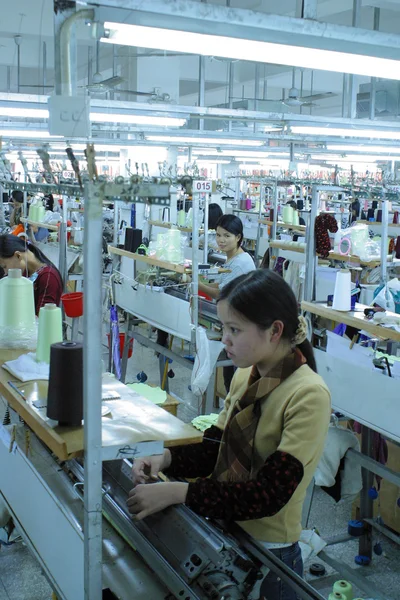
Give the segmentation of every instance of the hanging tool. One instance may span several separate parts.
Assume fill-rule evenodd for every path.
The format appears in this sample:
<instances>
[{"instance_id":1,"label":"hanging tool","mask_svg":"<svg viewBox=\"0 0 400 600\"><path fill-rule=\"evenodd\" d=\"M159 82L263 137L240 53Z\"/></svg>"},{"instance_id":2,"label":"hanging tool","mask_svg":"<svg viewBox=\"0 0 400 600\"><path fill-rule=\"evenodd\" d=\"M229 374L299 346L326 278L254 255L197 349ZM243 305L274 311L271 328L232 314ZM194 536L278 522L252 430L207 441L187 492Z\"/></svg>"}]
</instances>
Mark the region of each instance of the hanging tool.
<instances>
[{"instance_id":1,"label":"hanging tool","mask_svg":"<svg viewBox=\"0 0 400 600\"><path fill-rule=\"evenodd\" d=\"M26 178L29 183L32 183L30 175L28 169L27 161L23 155L24 154L20 151L18 151L18 156L23 168Z\"/></svg>"},{"instance_id":2,"label":"hanging tool","mask_svg":"<svg viewBox=\"0 0 400 600\"><path fill-rule=\"evenodd\" d=\"M87 163L88 171L89 176L92 181L98 179L98 175L97 170L95 159L95 152L94 145L92 144L87 144L87 146L84 152Z\"/></svg>"},{"instance_id":3,"label":"hanging tool","mask_svg":"<svg viewBox=\"0 0 400 600\"><path fill-rule=\"evenodd\" d=\"M52 184L50 183L55 183L55 179L50 162L50 157L47 151L47 147L43 146L42 148L38 148L36 151L40 159L41 159L44 171L44 177L47 183Z\"/></svg>"},{"instance_id":4,"label":"hanging tool","mask_svg":"<svg viewBox=\"0 0 400 600\"><path fill-rule=\"evenodd\" d=\"M78 183L81 189L83 188L79 165L79 163L75 156L71 147L67 147L65 151L66 151L68 157L71 163L71 165L76 176L78 181Z\"/></svg>"}]
</instances>

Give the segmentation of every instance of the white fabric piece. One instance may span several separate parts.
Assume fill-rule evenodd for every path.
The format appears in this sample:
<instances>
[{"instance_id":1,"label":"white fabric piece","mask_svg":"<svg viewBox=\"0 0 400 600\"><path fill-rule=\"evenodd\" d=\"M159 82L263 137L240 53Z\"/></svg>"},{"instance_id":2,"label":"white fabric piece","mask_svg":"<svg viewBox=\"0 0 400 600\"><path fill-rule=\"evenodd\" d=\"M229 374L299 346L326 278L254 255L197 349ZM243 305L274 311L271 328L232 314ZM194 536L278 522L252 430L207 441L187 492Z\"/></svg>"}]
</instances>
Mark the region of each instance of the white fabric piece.
<instances>
[{"instance_id":1,"label":"white fabric piece","mask_svg":"<svg viewBox=\"0 0 400 600\"><path fill-rule=\"evenodd\" d=\"M20 355L16 360L5 362L2 366L15 377L23 382L35 380L49 380L49 364L36 362L36 358L34 353Z\"/></svg>"},{"instance_id":2,"label":"white fabric piece","mask_svg":"<svg viewBox=\"0 0 400 600\"><path fill-rule=\"evenodd\" d=\"M335 484L335 478L340 466L341 459L345 457L344 469L341 473L341 501L349 501L355 498L362 488L361 466L357 462L351 455L347 456L346 453L351 447L359 452L360 448L359 441L353 432L349 430L332 424L329 428L323 453L317 468L315 475L315 484L319 486L330 487Z\"/></svg>"},{"instance_id":3,"label":"white fabric piece","mask_svg":"<svg viewBox=\"0 0 400 600\"><path fill-rule=\"evenodd\" d=\"M219 356L224 347L221 341L212 341L207 338L206 330L202 327L197 327L196 332L196 354L194 366L191 379L191 390L194 395L201 396L207 388L216 363Z\"/></svg>"},{"instance_id":4,"label":"white fabric piece","mask_svg":"<svg viewBox=\"0 0 400 600\"><path fill-rule=\"evenodd\" d=\"M300 537L299 544L301 549L303 562L311 557L315 556L326 547L327 543L313 530L303 530Z\"/></svg>"}]
</instances>

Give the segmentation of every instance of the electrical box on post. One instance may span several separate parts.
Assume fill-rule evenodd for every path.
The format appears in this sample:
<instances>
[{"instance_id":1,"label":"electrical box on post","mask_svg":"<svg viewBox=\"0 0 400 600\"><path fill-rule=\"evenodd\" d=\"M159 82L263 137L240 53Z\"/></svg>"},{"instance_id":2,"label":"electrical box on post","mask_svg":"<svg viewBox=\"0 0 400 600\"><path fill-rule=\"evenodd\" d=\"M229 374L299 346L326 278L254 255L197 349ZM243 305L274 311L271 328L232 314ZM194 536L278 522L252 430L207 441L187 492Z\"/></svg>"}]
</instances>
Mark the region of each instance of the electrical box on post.
<instances>
[{"instance_id":1,"label":"electrical box on post","mask_svg":"<svg viewBox=\"0 0 400 600\"><path fill-rule=\"evenodd\" d=\"M81 137L85 138L90 136L90 128L89 105L88 98L84 96L51 96L48 101L49 117L49 133L52 135L60 135L68 138Z\"/></svg>"}]
</instances>

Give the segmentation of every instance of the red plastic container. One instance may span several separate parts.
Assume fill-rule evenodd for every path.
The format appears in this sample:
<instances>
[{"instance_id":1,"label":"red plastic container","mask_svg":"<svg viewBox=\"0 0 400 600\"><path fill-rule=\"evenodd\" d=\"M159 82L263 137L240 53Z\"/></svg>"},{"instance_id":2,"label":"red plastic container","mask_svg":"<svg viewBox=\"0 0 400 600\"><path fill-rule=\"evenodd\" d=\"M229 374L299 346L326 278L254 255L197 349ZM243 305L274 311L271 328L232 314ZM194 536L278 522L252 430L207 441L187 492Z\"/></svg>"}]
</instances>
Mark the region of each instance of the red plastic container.
<instances>
[{"instance_id":1,"label":"red plastic container","mask_svg":"<svg viewBox=\"0 0 400 600\"><path fill-rule=\"evenodd\" d=\"M201 291L198 291L198 296L205 299L205 300L212 301L212 298L205 293Z\"/></svg>"},{"instance_id":2,"label":"red plastic container","mask_svg":"<svg viewBox=\"0 0 400 600\"><path fill-rule=\"evenodd\" d=\"M120 349L120 356L122 359L124 347L125 341L125 333L120 333L119 335ZM129 344L128 353L128 358L132 357L133 351L133 344L134 340L132 339L131 339ZM110 334L107 334L108 342L108 346L110 346Z\"/></svg>"},{"instance_id":3,"label":"red plastic container","mask_svg":"<svg viewBox=\"0 0 400 600\"><path fill-rule=\"evenodd\" d=\"M68 317L79 317L83 315L83 292L76 292L72 293L67 293L62 295L61 298L64 307L65 313Z\"/></svg>"}]
</instances>

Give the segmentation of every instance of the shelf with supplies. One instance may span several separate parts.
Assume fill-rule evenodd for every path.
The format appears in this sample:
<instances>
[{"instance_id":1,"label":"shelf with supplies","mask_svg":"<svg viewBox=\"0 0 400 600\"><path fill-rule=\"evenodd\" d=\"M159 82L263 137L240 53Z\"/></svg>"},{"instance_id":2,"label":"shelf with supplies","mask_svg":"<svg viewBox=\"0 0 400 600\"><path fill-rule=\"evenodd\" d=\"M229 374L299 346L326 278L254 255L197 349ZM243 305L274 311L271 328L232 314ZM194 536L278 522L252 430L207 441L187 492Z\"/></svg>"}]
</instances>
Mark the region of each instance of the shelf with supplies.
<instances>
[{"instance_id":1,"label":"shelf with supplies","mask_svg":"<svg viewBox=\"0 0 400 600\"><path fill-rule=\"evenodd\" d=\"M283 222L279 221L276 223L277 227L282 227L286 229L295 231L304 232L306 231L306 226L304 225L299 225L287 224ZM258 222L261 224L263 224L271 226L273 225L273 221L266 219L260 219Z\"/></svg>"},{"instance_id":2,"label":"shelf with supplies","mask_svg":"<svg viewBox=\"0 0 400 600\"><path fill-rule=\"evenodd\" d=\"M269 246L270 248L274 248L282 250L293 251L295 252L304 254L305 252L305 246L298 246L296 242L292 244L290 243L277 240L273 241L270 241Z\"/></svg>"},{"instance_id":3,"label":"shelf with supplies","mask_svg":"<svg viewBox=\"0 0 400 600\"><path fill-rule=\"evenodd\" d=\"M151 226L164 228L169 229L176 229L182 232L186 233L190 233L193 231L192 228L175 225L171 223L165 223L167 222L149 220L148 222ZM200 234L204 233L204 229L199 229Z\"/></svg>"},{"instance_id":4,"label":"shelf with supplies","mask_svg":"<svg viewBox=\"0 0 400 600\"><path fill-rule=\"evenodd\" d=\"M356 255L343 255L334 251L330 251L329 254L328 259L341 261L346 262L356 263L363 267L375 268L381 265L381 260L369 261L362 261L360 257Z\"/></svg>"},{"instance_id":5,"label":"shelf with supplies","mask_svg":"<svg viewBox=\"0 0 400 600\"><path fill-rule=\"evenodd\" d=\"M38 222L25 218L21 218L21 223L30 225L36 227L44 228L55 232L59 231L59 227L56 225L48 223Z\"/></svg>"},{"instance_id":6,"label":"shelf with supplies","mask_svg":"<svg viewBox=\"0 0 400 600\"><path fill-rule=\"evenodd\" d=\"M301 304L301 309L306 312L325 318L335 322L344 324L364 331L383 340L390 340L400 342L400 333L393 329L375 323L371 320L367 319L364 314L364 309L369 308L367 305L357 304L354 311L339 311L330 307L325 303L309 302L303 301ZM396 318L400 321L400 315L387 311L386 312L387 315Z\"/></svg>"},{"instance_id":7,"label":"shelf with supplies","mask_svg":"<svg viewBox=\"0 0 400 600\"><path fill-rule=\"evenodd\" d=\"M191 266L184 266L184 265L162 260L145 255L130 252L124 249L109 245L108 248L108 253L133 259L154 266L170 271L181 274L191 274L192 270ZM229 269L221 268L216 269L212 267L206 271L219 274L231 272ZM201 269L202 273L207 270Z\"/></svg>"}]
</instances>

